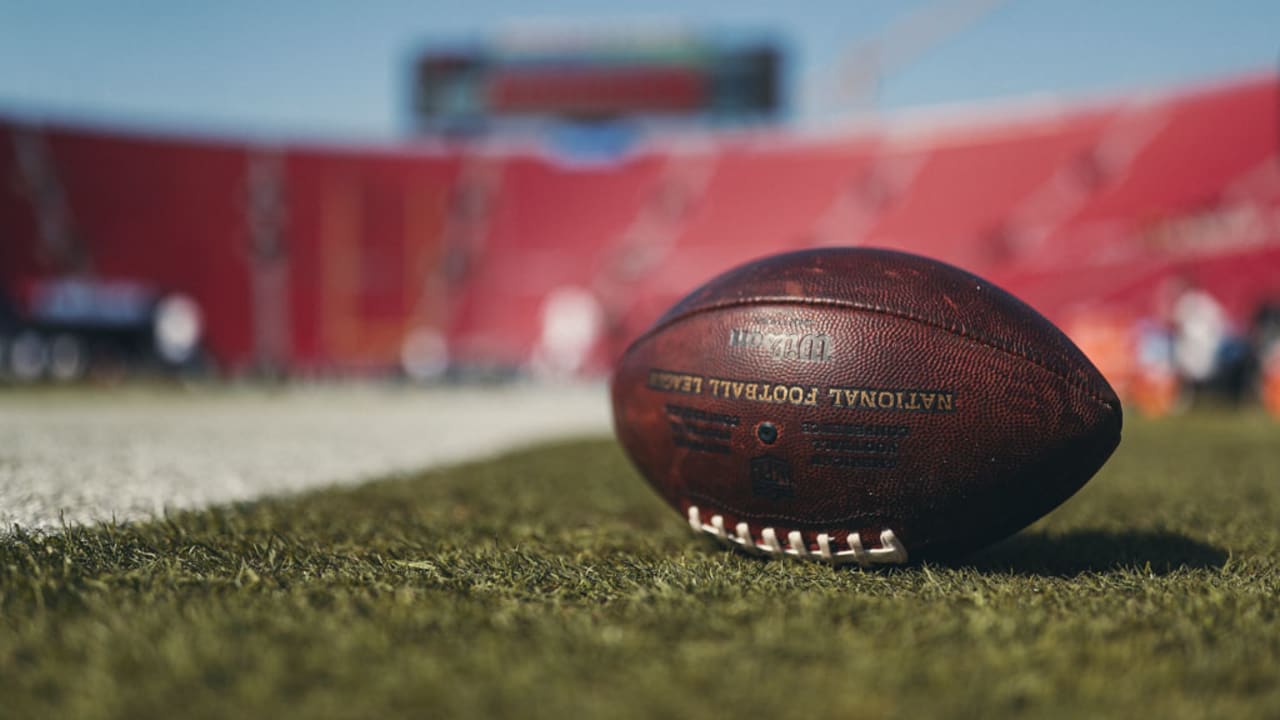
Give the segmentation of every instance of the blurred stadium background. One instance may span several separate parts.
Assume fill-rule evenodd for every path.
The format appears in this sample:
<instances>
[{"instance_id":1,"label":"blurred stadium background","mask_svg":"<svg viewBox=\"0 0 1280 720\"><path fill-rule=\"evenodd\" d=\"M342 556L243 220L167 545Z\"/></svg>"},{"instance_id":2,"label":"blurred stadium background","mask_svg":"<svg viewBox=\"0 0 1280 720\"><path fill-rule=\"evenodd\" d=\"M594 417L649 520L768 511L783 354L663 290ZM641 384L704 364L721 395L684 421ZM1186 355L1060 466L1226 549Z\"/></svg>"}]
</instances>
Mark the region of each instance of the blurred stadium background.
<instances>
[{"instance_id":1,"label":"blurred stadium background","mask_svg":"<svg viewBox=\"0 0 1280 720\"><path fill-rule=\"evenodd\" d=\"M0 115L0 364L6 384L113 377L155 370L230 377L574 378L601 378L624 345L672 301L719 270L764 253L822 245L880 245L930 255L986 276L1027 300L1074 337L1136 408L1156 416L1182 408L1194 395L1215 392L1231 402L1262 402L1280 414L1280 183L1277 74L1267 68L1121 91L994 101L887 112L876 108L878 90L921 55L1001 10L1001 2L955 1L919 5L850 44L834 67L798 79L781 32L700 31L677 24L519 24L472 38L424 43L409 55L400 90L411 130L400 140L317 141L124 123L22 109ZM797 122L793 85L824 77L822 122Z\"/></svg>"}]
</instances>

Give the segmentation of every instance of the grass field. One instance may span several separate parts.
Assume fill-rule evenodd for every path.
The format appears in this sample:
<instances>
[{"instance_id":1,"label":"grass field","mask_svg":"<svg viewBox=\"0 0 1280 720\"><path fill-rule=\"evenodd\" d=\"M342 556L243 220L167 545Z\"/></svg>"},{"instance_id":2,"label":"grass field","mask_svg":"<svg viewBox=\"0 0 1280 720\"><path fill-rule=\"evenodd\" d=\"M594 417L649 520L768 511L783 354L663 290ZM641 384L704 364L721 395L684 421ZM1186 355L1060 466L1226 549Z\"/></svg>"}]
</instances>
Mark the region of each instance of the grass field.
<instances>
[{"instance_id":1,"label":"grass field","mask_svg":"<svg viewBox=\"0 0 1280 720\"><path fill-rule=\"evenodd\" d=\"M1084 717L1241 718L1280 717L1280 427L1256 415L1205 414L1161 423L1131 422L1118 455L1080 494L1032 529L960 565L871 572L739 557L694 536L680 518L652 496L611 441L589 441L539 448L480 463L344 489L180 515L153 523L68 530L54 537L14 533L0 544L0 717L581 717Z\"/></svg>"}]
</instances>

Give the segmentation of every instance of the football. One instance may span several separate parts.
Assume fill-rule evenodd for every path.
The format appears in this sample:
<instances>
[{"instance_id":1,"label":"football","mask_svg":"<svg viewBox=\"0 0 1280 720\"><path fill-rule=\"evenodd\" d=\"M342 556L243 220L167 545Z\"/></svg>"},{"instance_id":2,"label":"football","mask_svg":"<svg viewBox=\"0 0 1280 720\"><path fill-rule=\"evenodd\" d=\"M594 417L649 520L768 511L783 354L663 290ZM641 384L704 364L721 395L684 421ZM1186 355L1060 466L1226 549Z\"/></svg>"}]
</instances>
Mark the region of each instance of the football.
<instances>
[{"instance_id":1,"label":"football","mask_svg":"<svg viewBox=\"0 0 1280 720\"><path fill-rule=\"evenodd\" d=\"M973 274L924 257L883 249L830 248L780 254L745 264L716 277L681 300L630 345L618 362L611 386L615 431L638 472L697 530L748 552L866 566L958 557L1019 531L1069 498L1102 466L1119 443L1123 414L1115 392L1082 352L1056 327L1025 303Z\"/></svg>"}]
</instances>

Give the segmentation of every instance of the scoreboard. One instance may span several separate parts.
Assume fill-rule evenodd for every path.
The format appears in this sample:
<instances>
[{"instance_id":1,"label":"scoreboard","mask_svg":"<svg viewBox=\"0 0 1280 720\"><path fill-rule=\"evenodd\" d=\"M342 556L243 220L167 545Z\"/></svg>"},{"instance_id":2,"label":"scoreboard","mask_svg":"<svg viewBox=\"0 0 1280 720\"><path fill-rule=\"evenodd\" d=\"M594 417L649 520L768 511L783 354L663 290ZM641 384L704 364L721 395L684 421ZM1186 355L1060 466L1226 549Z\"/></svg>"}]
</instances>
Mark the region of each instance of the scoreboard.
<instances>
[{"instance_id":1,"label":"scoreboard","mask_svg":"<svg viewBox=\"0 0 1280 720\"><path fill-rule=\"evenodd\" d=\"M501 40L470 48L430 49L419 54L413 75L412 110L415 129L425 133L472 133L497 128L510 121L573 120L598 121L623 118L662 118L721 124L740 124L775 120L782 110L781 73L782 55L778 43L769 38L732 39L688 33L669 34L540 36Z\"/></svg>"}]
</instances>

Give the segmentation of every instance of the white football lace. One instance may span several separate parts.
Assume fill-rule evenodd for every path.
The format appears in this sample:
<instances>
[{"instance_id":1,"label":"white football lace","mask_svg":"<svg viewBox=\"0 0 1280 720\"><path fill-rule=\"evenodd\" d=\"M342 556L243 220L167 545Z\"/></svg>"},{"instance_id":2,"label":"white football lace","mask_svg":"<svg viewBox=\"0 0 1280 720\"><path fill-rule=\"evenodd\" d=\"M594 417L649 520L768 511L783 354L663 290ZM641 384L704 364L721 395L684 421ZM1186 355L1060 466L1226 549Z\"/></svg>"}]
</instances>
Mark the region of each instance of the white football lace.
<instances>
[{"instance_id":1,"label":"white football lace","mask_svg":"<svg viewBox=\"0 0 1280 720\"><path fill-rule=\"evenodd\" d=\"M812 551L804 541L802 533L797 530L788 532L785 546L779 539L777 531L771 527L763 528L759 543L751 536L748 523L739 522L732 533L728 532L723 515L715 514L710 517L710 524L704 524L698 506L690 506L688 510L688 520L693 529L710 534L725 544L735 546L752 554L771 556L789 556L824 562L837 566L854 563L864 568L874 564L902 564L907 562L908 556L906 548L889 528L880 533L881 548L865 548L858 533L850 533L845 540L849 549L840 551L833 550L833 538L825 532L817 536L818 551Z\"/></svg>"}]
</instances>

